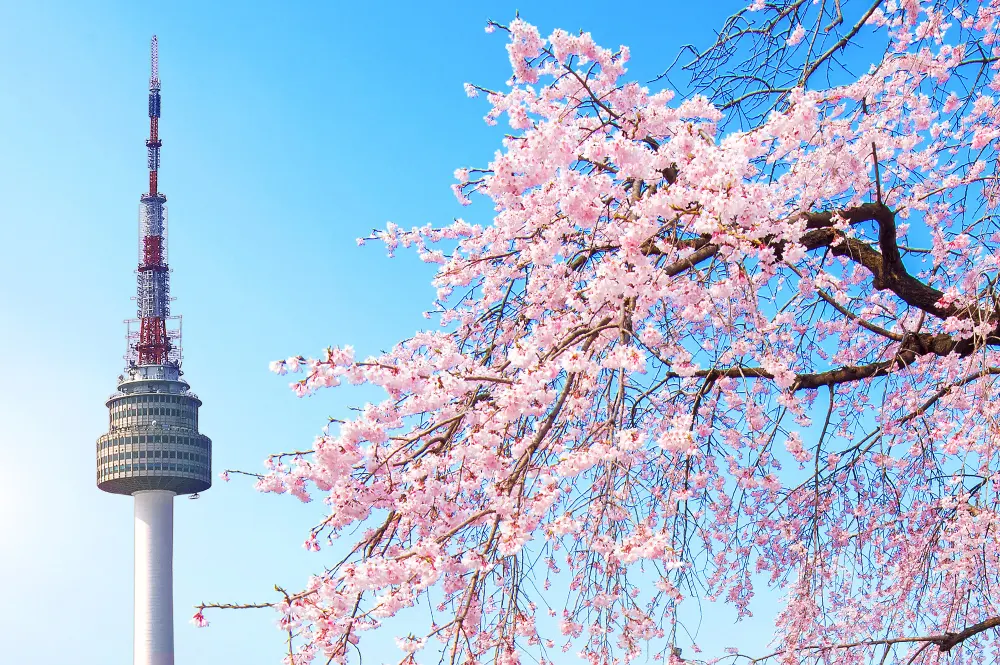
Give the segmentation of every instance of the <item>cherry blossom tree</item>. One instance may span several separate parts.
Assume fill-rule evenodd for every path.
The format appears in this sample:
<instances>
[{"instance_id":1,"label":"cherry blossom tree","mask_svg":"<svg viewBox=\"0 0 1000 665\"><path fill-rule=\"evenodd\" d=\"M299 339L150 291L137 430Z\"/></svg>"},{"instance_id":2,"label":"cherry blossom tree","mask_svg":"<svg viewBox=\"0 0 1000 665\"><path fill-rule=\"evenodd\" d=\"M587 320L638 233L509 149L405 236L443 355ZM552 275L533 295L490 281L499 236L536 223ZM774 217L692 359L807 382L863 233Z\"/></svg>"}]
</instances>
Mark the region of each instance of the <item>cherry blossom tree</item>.
<instances>
[{"instance_id":1,"label":"cherry blossom tree","mask_svg":"<svg viewBox=\"0 0 1000 665\"><path fill-rule=\"evenodd\" d=\"M521 18L486 28L505 35L513 76L501 90L467 85L489 104L487 123L507 122L511 129L490 164L456 171L459 201L494 208L486 226L462 221L408 230L392 225L373 235L389 249L412 248L436 268L438 332L420 332L379 356L359 360L348 345L271 364L276 373L301 373L292 387L301 396L346 382L379 387L387 397L328 430L307 450L275 454L257 477L257 489L325 501L329 509L305 540L324 566L301 591L280 591L276 607L289 640L288 663L351 662L376 635L396 637L403 663L563 663L579 654L595 665L646 659L698 661L699 645L685 625L702 599L724 601L749 616L761 584L784 596L770 653L742 653L708 626L712 650L732 646L722 663L981 663L1000 657L1000 505L1000 324L997 141L1000 136L1000 0L758 0L726 21L714 45L688 50L663 77L645 86L627 79L628 48L603 49L588 35L557 30L546 38Z\"/></svg>"}]
</instances>

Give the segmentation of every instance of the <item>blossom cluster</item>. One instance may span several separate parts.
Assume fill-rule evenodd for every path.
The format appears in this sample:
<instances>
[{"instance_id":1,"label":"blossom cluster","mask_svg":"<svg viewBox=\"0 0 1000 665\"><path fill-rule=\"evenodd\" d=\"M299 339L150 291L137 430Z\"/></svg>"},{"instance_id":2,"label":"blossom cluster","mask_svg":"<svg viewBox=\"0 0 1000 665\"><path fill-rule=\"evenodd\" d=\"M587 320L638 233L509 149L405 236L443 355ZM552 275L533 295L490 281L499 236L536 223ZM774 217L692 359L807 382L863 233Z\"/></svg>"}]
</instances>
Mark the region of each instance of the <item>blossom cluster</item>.
<instances>
[{"instance_id":1,"label":"blossom cluster","mask_svg":"<svg viewBox=\"0 0 1000 665\"><path fill-rule=\"evenodd\" d=\"M340 535L349 538L348 554L279 608L301 641L295 664L321 656L339 663L383 621L430 601L436 614L409 613L425 632L396 637L405 661L436 642L450 662L517 662L525 650L553 663L551 649L574 650L595 665L631 661L651 652L674 663L675 626L695 589L751 614L756 584L771 584L788 594L777 624L776 652L789 663L830 656L829 645L859 643L868 647L836 651L837 663L869 662L875 641L905 634L944 634L998 613L997 491L1000 484L997 303L996 156L1000 111L989 90L1000 89L996 57L981 58L973 92L964 84L972 45L1000 39L998 3L905 2L886 2L865 20L891 44L869 72L843 86L791 88L762 121L739 132L719 129L726 115L704 95L682 98L626 80L629 50L601 48L590 36L557 30L547 37L520 18L503 27L513 73L505 93L468 85L488 101L487 123L506 119L512 132L487 168L457 170L455 191L463 205L482 197L496 211L491 224L404 229L392 224L375 236L391 251L411 247L437 268L442 331L418 333L381 355L359 359L351 347L331 347L319 358L294 357L272 363L272 371L297 375L291 387L301 396L346 382L378 387L387 395L292 459L276 458L258 488L325 500L328 515L305 540L310 551ZM791 49L810 36L795 22L783 43ZM909 645L901 641L891 657L911 663Z\"/></svg>"}]
</instances>

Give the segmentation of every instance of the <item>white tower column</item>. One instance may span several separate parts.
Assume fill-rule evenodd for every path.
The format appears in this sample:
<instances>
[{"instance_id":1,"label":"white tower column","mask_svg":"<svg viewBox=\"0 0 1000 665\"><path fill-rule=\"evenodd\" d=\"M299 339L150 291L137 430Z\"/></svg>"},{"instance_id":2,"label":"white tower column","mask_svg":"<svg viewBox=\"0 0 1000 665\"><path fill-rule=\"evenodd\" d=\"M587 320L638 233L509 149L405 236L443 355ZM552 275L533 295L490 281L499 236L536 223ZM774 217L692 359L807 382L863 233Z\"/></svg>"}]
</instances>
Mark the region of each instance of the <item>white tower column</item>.
<instances>
[{"instance_id":1,"label":"white tower column","mask_svg":"<svg viewBox=\"0 0 1000 665\"><path fill-rule=\"evenodd\" d=\"M172 587L173 511L174 492L163 490L144 490L133 493L135 504L134 622L134 665L174 665Z\"/></svg>"}]
</instances>

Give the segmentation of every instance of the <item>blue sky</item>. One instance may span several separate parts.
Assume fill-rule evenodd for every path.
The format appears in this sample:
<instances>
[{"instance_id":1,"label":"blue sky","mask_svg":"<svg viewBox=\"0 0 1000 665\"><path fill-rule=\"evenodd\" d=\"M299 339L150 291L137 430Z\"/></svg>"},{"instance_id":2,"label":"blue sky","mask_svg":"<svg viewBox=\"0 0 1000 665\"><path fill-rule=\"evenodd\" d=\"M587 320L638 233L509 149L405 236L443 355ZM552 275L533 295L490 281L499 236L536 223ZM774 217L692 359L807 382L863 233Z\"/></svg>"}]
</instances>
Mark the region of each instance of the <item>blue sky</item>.
<instances>
[{"instance_id":1,"label":"blue sky","mask_svg":"<svg viewBox=\"0 0 1000 665\"><path fill-rule=\"evenodd\" d=\"M631 46L634 76L647 81L672 60L683 40L704 44L737 2L699 3L664 2L610 11L608 3L495 3L19 2L0 0L0 416L0 450L6 463L0 483L0 661L121 665L131 662L132 501L99 492L94 485L94 441L108 426L104 402L123 366L124 319L133 316L137 203L145 187L146 93L149 37L159 35L163 94L161 190L169 197L173 311L184 315L186 377L204 401L200 428L214 440L214 468L259 469L265 454L308 446L329 416L346 417L348 407L373 397L346 389L297 400L266 363L292 354L318 354L327 344L353 344L362 355L379 351L429 324L422 316L434 297L430 268L404 252L390 261L375 243L359 249L354 240L390 220L406 227L463 217L487 222L489 206L459 207L450 190L454 168L485 164L499 145L501 130L484 125L485 101L465 98L464 81L500 88L509 74L503 36L482 31L487 18L508 22L516 10L543 29L590 30L601 44ZM300 545L323 505L258 494L245 482L218 483L198 501L176 500L175 593L177 662L192 665L227 662L251 665L280 662L283 646L270 611L213 613L209 630L187 624L197 602L272 600L274 583L296 589L329 555L307 553ZM765 619L733 629L731 612L712 613L703 628L702 646L725 645L770 626ZM392 650L367 654L366 663L399 658Z\"/></svg>"}]
</instances>

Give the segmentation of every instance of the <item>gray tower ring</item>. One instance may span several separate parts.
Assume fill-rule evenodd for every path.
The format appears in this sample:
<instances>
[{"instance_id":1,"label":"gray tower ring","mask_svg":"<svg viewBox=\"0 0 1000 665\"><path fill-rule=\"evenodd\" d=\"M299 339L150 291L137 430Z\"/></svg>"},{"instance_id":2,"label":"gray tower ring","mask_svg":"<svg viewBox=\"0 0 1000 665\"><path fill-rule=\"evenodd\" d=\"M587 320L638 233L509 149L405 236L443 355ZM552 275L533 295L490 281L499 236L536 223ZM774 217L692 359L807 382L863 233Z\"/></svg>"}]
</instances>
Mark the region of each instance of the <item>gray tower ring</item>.
<instances>
[{"instance_id":1,"label":"gray tower ring","mask_svg":"<svg viewBox=\"0 0 1000 665\"><path fill-rule=\"evenodd\" d=\"M107 492L128 495L144 490L168 490L180 495L201 492L211 487L211 440L198 432L198 409L203 403L180 378L177 368L168 365L135 367L118 386L118 391L106 401L110 416L109 431L97 440L97 484L100 489Z\"/></svg>"}]
</instances>

